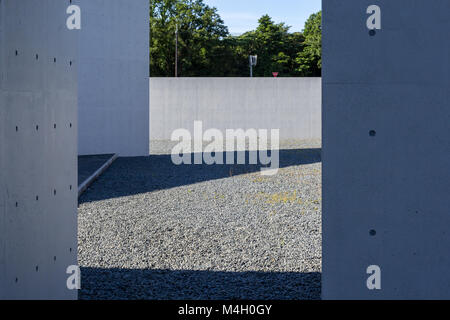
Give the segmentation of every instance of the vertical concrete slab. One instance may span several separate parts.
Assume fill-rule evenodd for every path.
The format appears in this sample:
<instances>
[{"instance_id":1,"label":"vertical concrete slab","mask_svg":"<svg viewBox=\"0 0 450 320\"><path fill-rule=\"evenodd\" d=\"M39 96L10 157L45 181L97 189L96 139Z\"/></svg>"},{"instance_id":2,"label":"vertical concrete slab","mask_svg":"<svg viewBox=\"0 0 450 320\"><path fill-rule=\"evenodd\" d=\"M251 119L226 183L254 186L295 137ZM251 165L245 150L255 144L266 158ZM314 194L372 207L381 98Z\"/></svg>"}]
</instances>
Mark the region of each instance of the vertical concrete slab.
<instances>
[{"instance_id":1,"label":"vertical concrete slab","mask_svg":"<svg viewBox=\"0 0 450 320\"><path fill-rule=\"evenodd\" d=\"M80 31L79 64L79 153L83 155L116 153L120 156L145 156L149 154L149 89L148 85L149 69L149 0L75 0L81 6L82 14L82 27Z\"/></svg>"},{"instance_id":2,"label":"vertical concrete slab","mask_svg":"<svg viewBox=\"0 0 450 320\"><path fill-rule=\"evenodd\" d=\"M448 134L450 119L450 41L446 34L450 27L450 2L446 0L372 0L323 0L323 255L323 299L450 299L450 211L450 139ZM381 29L369 32L365 22L370 15L366 13L369 5L378 5L381 10ZM381 289L369 290L367 268L372 265L379 266L381 273Z\"/></svg>"},{"instance_id":3,"label":"vertical concrete slab","mask_svg":"<svg viewBox=\"0 0 450 320\"><path fill-rule=\"evenodd\" d=\"M280 139L321 139L321 78L150 78L150 90L152 94L150 100L150 140L170 140L173 131L182 128L189 129L192 133L194 121L201 120L205 128L216 128L223 131L227 129L248 129L252 128L261 129L280 129Z\"/></svg>"},{"instance_id":4,"label":"vertical concrete slab","mask_svg":"<svg viewBox=\"0 0 450 320\"><path fill-rule=\"evenodd\" d=\"M66 284L66 267L77 264L77 64L77 35L66 28L66 10L70 1L50 0L0 0L0 299L77 299L77 292L68 290Z\"/></svg>"}]
</instances>

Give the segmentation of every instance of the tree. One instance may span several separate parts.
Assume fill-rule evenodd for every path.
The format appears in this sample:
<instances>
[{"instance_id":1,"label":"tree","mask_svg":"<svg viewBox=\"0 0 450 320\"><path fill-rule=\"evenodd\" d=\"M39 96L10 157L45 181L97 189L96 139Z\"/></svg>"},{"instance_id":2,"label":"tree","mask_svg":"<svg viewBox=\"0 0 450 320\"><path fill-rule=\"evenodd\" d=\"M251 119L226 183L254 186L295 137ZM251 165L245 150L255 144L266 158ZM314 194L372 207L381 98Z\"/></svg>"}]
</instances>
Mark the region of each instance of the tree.
<instances>
[{"instance_id":1,"label":"tree","mask_svg":"<svg viewBox=\"0 0 450 320\"><path fill-rule=\"evenodd\" d=\"M321 76L322 63L321 54L322 50L321 43L321 23L322 15L321 11L311 15L307 21L306 20L305 27L303 33L304 39L304 49L298 53L297 62L298 66L297 70L299 71L302 76Z\"/></svg>"},{"instance_id":2,"label":"tree","mask_svg":"<svg viewBox=\"0 0 450 320\"><path fill-rule=\"evenodd\" d=\"M258 55L258 64L254 69L254 76L271 77L273 72L279 72L280 76L321 76L321 12L311 15L307 22L303 33L296 32L290 33L290 27L283 23L275 23L269 15L261 16L257 29L245 33L240 36L231 36L218 13L216 8L207 6L202 0L150 0L150 67L152 76L175 76L175 31L178 24L178 75L187 77L192 76L249 76L249 55Z\"/></svg>"},{"instance_id":3,"label":"tree","mask_svg":"<svg viewBox=\"0 0 450 320\"><path fill-rule=\"evenodd\" d=\"M206 76L216 73L224 72L226 65L221 62L221 56L229 54L223 39L229 36L228 29L218 14L216 8L212 8L203 3L203 0L151 0L150 5L150 26L151 30L150 47L151 72L153 76L173 76L175 68L175 31L178 24L179 36L178 46L179 58L178 68L180 76Z\"/></svg>"},{"instance_id":4,"label":"tree","mask_svg":"<svg viewBox=\"0 0 450 320\"><path fill-rule=\"evenodd\" d=\"M258 20L259 24L256 30L248 32L238 38L239 47L237 49L238 54L240 54L243 61L248 61L248 55L258 55L258 64L254 70L254 76L268 76L272 77L272 72L279 72L281 76L290 76L295 75L295 59L298 52L302 50L303 36L299 33L289 33L290 27L282 23L276 24L269 15L264 15ZM245 69L245 75L248 75L248 63Z\"/></svg>"}]
</instances>

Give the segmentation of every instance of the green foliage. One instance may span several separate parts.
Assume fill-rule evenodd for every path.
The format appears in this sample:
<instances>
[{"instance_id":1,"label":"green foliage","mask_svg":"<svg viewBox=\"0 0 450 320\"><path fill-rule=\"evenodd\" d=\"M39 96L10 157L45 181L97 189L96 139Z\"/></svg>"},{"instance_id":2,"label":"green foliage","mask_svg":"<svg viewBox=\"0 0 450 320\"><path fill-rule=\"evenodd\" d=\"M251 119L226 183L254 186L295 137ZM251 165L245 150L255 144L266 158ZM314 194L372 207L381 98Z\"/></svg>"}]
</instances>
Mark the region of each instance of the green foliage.
<instances>
[{"instance_id":1,"label":"green foliage","mask_svg":"<svg viewBox=\"0 0 450 320\"><path fill-rule=\"evenodd\" d=\"M322 50L321 41L321 25L322 15L320 11L318 13L311 15L305 24L305 28L303 34L305 38L304 42L305 48L299 53L297 58L298 70L302 76L321 76L322 63L321 54Z\"/></svg>"},{"instance_id":2,"label":"green foliage","mask_svg":"<svg viewBox=\"0 0 450 320\"><path fill-rule=\"evenodd\" d=\"M254 69L254 76L272 77L272 72L279 72L281 76L315 76L320 70L320 17L318 27L316 23L318 14L311 16L306 25L304 34L300 33L289 33L289 27L283 23L275 24L267 14L260 18L257 29L236 37L230 35L216 9L204 4L203 0L150 0L150 25L151 29L150 44L150 67L152 76L175 76L175 31L178 24L178 75L186 77L195 76L249 76L249 55L258 55L258 64Z\"/></svg>"},{"instance_id":3,"label":"green foliage","mask_svg":"<svg viewBox=\"0 0 450 320\"><path fill-rule=\"evenodd\" d=\"M216 57L223 54L224 44L222 39L228 36L228 30L215 9L204 4L202 0L152 0L150 8L150 46L151 74L155 76L173 76L175 68L175 37L176 25L178 25L179 43L178 47L179 67L179 75L188 76L208 76L212 70L221 69L220 60Z\"/></svg>"},{"instance_id":4,"label":"green foliage","mask_svg":"<svg viewBox=\"0 0 450 320\"><path fill-rule=\"evenodd\" d=\"M248 61L248 55L258 55L258 64L254 70L254 76L271 77L273 72L279 72L281 76L290 76L295 75L295 59L298 52L302 50L303 36L299 33L289 33L289 27L283 23L275 24L267 14L259 19L259 25L256 30L248 32L238 37L238 44L237 52L241 54L241 60ZM243 68L243 75L248 76L248 63L246 63L246 68Z\"/></svg>"}]
</instances>

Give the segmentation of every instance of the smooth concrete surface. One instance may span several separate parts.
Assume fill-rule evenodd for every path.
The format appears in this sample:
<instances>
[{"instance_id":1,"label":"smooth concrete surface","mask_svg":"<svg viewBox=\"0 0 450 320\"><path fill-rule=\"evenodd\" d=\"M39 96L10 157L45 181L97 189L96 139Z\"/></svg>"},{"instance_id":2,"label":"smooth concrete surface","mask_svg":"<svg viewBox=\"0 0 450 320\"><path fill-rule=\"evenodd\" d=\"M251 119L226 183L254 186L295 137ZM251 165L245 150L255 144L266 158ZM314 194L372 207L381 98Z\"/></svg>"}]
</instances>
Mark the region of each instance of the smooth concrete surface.
<instances>
[{"instance_id":1,"label":"smooth concrete surface","mask_svg":"<svg viewBox=\"0 0 450 320\"><path fill-rule=\"evenodd\" d=\"M66 272L67 267L77 264L77 62L77 34L66 28L66 9L70 1L50 0L0 0L0 299L77 299L77 292L67 289L66 281L69 276Z\"/></svg>"},{"instance_id":2,"label":"smooth concrete surface","mask_svg":"<svg viewBox=\"0 0 450 320\"><path fill-rule=\"evenodd\" d=\"M450 299L450 196L450 141L449 134L450 112L450 41L446 34L450 27L450 2L446 0L376 0L323 0L323 263L323 299ZM381 8L381 29L370 35L366 25L368 7L375 4ZM381 267L381 289L369 290L367 268L372 265Z\"/></svg>"},{"instance_id":3,"label":"smooth concrete surface","mask_svg":"<svg viewBox=\"0 0 450 320\"><path fill-rule=\"evenodd\" d=\"M79 153L83 155L116 153L120 156L144 156L149 154L149 94L148 90L149 62L149 0L77 0L81 7L82 27L80 31L79 62L78 66L79 74Z\"/></svg>"},{"instance_id":4,"label":"smooth concrete surface","mask_svg":"<svg viewBox=\"0 0 450 320\"><path fill-rule=\"evenodd\" d=\"M194 121L203 121L203 129L215 128L220 130L233 129L280 129L280 139L321 139L321 78L150 78L150 140L170 140L172 132L177 129L184 128L193 132Z\"/></svg>"}]
</instances>

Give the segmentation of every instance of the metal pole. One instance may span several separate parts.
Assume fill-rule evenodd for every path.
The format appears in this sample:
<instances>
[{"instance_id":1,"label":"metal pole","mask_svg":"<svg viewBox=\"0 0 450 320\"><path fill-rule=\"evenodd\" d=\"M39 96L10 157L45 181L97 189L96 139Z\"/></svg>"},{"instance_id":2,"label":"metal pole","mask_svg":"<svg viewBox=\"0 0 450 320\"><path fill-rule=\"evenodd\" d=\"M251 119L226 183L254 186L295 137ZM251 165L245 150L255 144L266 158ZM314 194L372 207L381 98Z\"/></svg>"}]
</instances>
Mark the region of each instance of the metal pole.
<instances>
[{"instance_id":1,"label":"metal pole","mask_svg":"<svg viewBox=\"0 0 450 320\"><path fill-rule=\"evenodd\" d=\"M178 24L176 24L175 41L176 42L175 49L175 77L178 77Z\"/></svg>"},{"instance_id":2,"label":"metal pole","mask_svg":"<svg viewBox=\"0 0 450 320\"><path fill-rule=\"evenodd\" d=\"M250 77L253 77L253 67L252 58L250 55L249 59L250 69Z\"/></svg>"}]
</instances>

